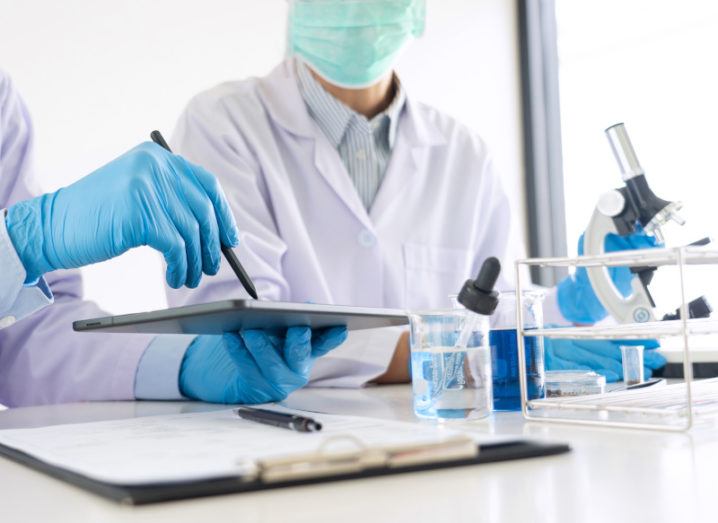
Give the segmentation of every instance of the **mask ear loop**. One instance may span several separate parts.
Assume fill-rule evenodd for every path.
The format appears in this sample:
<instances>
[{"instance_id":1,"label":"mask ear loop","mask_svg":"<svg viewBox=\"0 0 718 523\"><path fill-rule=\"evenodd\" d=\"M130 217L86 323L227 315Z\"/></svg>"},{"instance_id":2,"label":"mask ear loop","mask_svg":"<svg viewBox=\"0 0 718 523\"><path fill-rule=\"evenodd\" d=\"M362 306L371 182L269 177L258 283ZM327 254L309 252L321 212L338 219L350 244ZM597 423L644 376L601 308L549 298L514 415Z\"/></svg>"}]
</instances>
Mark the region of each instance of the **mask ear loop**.
<instances>
[{"instance_id":1,"label":"mask ear loop","mask_svg":"<svg viewBox=\"0 0 718 523\"><path fill-rule=\"evenodd\" d=\"M412 29L411 33L414 38L419 38L423 35L425 31L426 19L426 0L414 0L414 6L411 8L414 12L414 26Z\"/></svg>"},{"instance_id":2,"label":"mask ear loop","mask_svg":"<svg viewBox=\"0 0 718 523\"><path fill-rule=\"evenodd\" d=\"M294 0L287 0L288 8L287 15L285 19L286 24L285 33L285 58L289 58L293 55L293 51L291 47L291 22L295 3Z\"/></svg>"}]
</instances>

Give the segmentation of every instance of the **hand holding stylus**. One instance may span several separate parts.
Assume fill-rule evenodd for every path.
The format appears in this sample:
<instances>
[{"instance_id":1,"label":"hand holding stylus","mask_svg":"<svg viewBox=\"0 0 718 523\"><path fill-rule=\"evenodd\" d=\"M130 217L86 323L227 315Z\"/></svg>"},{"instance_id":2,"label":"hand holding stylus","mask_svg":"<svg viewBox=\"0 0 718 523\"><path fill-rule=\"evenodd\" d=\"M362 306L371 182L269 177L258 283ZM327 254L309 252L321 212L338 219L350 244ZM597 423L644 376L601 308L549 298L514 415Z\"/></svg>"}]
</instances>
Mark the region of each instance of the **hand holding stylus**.
<instances>
[{"instance_id":1,"label":"hand holding stylus","mask_svg":"<svg viewBox=\"0 0 718 523\"><path fill-rule=\"evenodd\" d=\"M167 264L166 282L173 288L198 286L203 274L214 275L220 269L220 245L238 245L239 234L228 203L215 177L203 169L150 143L139 145L80 180L55 192L20 202L8 208L6 219L8 233L26 272L26 282L35 281L44 274L60 269L69 269L104 261L137 247L148 246L162 253Z\"/></svg>"},{"instance_id":2,"label":"hand holding stylus","mask_svg":"<svg viewBox=\"0 0 718 523\"><path fill-rule=\"evenodd\" d=\"M258 300L258 295L255 287L248 274L243 267L230 246L221 243L221 251L238 278L244 288L251 297ZM150 135L152 140L170 153L171 149L159 131L155 130ZM221 189L218 190L221 194Z\"/></svg>"}]
</instances>

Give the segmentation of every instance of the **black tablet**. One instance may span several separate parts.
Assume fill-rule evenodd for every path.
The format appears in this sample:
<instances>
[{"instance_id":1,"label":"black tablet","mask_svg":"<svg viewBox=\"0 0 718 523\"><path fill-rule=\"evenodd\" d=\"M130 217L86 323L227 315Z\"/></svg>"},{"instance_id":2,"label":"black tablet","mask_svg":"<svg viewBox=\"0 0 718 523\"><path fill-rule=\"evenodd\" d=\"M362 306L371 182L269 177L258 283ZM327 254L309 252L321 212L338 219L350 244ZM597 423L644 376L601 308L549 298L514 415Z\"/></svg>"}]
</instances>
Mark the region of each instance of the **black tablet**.
<instances>
[{"instance_id":1,"label":"black tablet","mask_svg":"<svg viewBox=\"0 0 718 523\"><path fill-rule=\"evenodd\" d=\"M356 330L403 325L408 324L408 318L404 310L318 304L277 302L250 300L227 300L203 304L193 305L147 312L80 320L73 323L74 330L81 332L147 333L156 334L220 334L250 328L282 328L301 325L317 328L333 326L345 326L349 330Z\"/></svg>"}]
</instances>

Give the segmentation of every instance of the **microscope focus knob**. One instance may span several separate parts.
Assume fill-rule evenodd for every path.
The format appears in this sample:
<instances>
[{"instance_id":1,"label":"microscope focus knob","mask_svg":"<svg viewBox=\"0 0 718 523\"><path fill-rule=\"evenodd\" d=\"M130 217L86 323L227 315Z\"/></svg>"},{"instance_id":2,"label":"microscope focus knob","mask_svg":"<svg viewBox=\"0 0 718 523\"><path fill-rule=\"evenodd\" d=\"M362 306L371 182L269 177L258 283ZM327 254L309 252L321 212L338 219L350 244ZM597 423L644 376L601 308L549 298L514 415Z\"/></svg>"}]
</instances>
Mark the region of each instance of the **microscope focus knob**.
<instances>
[{"instance_id":1,"label":"microscope focus knob","mask_svg":"<svg viewBox=\"0 0 718 523\"><path fill-rule=\"evenodd\" d=\"M598 200L597 209L604 215L608 217L614 217L620 214L624 210L626 202L625 198L621 192L617 190L611 190L601 195Z\"/></svg>"}]
</instances>

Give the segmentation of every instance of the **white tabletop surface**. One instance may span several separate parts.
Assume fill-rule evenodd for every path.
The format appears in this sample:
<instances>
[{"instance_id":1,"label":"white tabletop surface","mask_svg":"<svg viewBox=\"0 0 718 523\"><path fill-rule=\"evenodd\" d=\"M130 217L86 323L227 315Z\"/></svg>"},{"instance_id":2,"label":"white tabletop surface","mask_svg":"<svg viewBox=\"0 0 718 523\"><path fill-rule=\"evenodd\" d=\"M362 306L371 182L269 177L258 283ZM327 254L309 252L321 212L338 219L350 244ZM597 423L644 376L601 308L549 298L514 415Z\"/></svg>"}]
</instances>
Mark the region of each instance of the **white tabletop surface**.
<instances>
[{"instance_id":1,"label":"white tabletop surface","mask_svg":"<svg viewBox=\"0 0 718 523\"><path fill-rule=\"evenodd\" d=\"M696 432L689 434L672 434L523 422L519 413L506 413L465 425L467 429L484 433L505 434L570 443L573 449L570 454L528 460L243 494L222 496L141 507L121 506L0 457L0 522L145 522L161 523L241 521L276 522L445 522L602 522L718 522L718 432ZM0 413L0 429L38 426L211 409L225 407L193 403L118 402L60 405L7 410ZM356 390L310 389L298 391L285 403L293 407L414 421L407 385Z\"/></svg>"}]
</instances>

